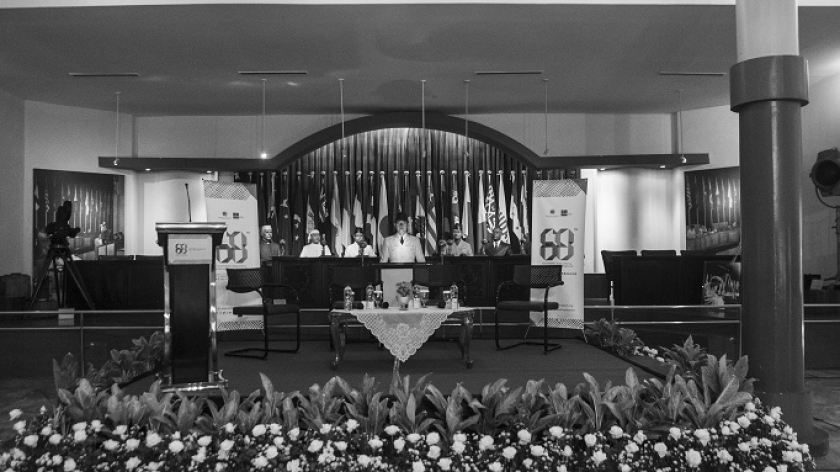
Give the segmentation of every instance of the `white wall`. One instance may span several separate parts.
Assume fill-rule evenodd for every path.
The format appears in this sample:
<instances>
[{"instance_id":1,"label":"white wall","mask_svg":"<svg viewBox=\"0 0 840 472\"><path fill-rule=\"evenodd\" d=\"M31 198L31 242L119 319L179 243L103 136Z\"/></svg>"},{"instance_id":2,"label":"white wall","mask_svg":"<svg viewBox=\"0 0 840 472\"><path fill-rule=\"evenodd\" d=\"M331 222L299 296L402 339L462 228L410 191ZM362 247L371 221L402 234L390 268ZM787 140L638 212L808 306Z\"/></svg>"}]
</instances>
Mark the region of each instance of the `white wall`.
<instances>
[{"instance_id":1,"label":"white wall","mask_svg":"<svg viewBox=\"0 0 840 472\"><path fill-rule=\"evenodd\" d=\"M17 272L28 273L32 258L31 245L28 254L21 249L27 241L31 241L31 227L28 232L22 230L21 212L33 213L31 208L24 210L24 188L25 174L24 167L25 133L24 129L25 111L25 102L0 90L0 190L0 222L0 242L0 275Z\"/></svg>"},{"instance_id":2,"label":"white wall","mask_svg":"<svg viewBox=\"0 0 840 472\"><path fill-rule=\"evenodd\" d=\"M189 172L151 172L138 175L137 181L137 192L140 208L139 213L140 233L137 237L137 249L136 254L157 255L162 255L162 248L157 245L156 223L177 223L191 221L207 221L206 214L206 206L204 197L202 180L213 178L209 175ZM189 192L189 202L186 196Z\"/></svg>"}]
</instances>

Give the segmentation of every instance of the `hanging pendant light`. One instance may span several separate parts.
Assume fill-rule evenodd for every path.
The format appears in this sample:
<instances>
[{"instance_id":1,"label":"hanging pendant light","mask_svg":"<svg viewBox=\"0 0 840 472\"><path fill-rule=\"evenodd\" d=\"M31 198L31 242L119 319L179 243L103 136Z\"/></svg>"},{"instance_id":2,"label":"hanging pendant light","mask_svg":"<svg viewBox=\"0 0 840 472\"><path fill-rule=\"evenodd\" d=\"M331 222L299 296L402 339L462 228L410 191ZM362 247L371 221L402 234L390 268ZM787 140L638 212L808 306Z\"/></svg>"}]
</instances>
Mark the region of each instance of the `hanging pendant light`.
<instances>
[{"instance_id":1,"label":"hanging pendant light","mask_svg":"<svg viewBox=\"0 0 840 472\"><path fill-rule=\"evenodd\" d=\"M115 150L114 154L115 158L113 163L114 167L119 165L119 158L120 136L120 130L121 126L120 119L120 100L121 92L115 92L116 96L116 119L115 142Z\"/></svg>"},{"instance_id":2,"label":"hanging pendant light","mask_svg":"<svg viewBox=\"0 0 840 472\"><path fill-rule=\"evenodd\" d=\"M469 86L470 80L464 80L465 88L465 145L464 158L468 158L470 156L469 147L470 142L469 141Z\"/></svg>"},{"instance_id":3,"label":"hanging pendant light","mask_svg":"<svg viewBox=\"0 0 840 472\"><path fill-rule=\"evenodd\" d=\"M680 156L680 160L684 165L687 161L687 160L683 152L683 132L682 109L682 89L677 89L679 106L677 116L678 135L677 150Z\"/></svg>"},{"instance_id":4,"label":"hanging pendant light","mask_svg":"<svg viewBox=\"0 0 840 472\"><path fill-rule=\"evenodd\" d=\"M544 122L545 128L544 132L545 138L545 146L544 155L549 155L548 134L548 79L543 79L544 87Z\"/></svg>"},{"instance_id":5,"label":"hanging pendant light","mask_svg":"<svg viewBox=\"0 0 840 472\"><path fill-rule=\"evenodd\" d=\"M421 80L421 144L421 156L424 160L426 157L425 134L426 125L425 127L425 86L426 80Z\"/></svg>"},{"instance_id":6,"label":"hanging pendant light","mask_svg":"<svg viewBox=\"0 0 840 472\"><path fill-rule=\"evenodd\" d=\"M344 79L342 78L339 79L340 91L340 104L341 126L341 153L342 159L346 159L347 155L346 153L345 140L345 124L344 101L343 85Z\"/></svg>"},{"instance_id":7,"label":"hanging pendant light","mask_svg":"<svg viewBox=\"0 0 840 472\"><path fill-rule=\"evenodd\" d=\"M261 150L260 157L267 160L268 156L265 145L265 130L266 108L266 83L267 79L261 79L262 83L262 119Z\"/></svg>"}]
</instances>

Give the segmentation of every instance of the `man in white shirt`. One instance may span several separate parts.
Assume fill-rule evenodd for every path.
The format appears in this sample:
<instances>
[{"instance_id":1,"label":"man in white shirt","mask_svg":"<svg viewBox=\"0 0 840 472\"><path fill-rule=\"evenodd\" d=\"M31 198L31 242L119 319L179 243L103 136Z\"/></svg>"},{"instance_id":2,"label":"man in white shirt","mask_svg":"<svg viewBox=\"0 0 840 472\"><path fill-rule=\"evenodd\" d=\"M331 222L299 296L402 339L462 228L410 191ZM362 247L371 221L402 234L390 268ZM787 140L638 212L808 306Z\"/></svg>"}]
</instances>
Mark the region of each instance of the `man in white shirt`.
<instances>
[{"instance_id":1,"label":"man in white shirt","mask_svg":"<svg viewBox=\"0 0 840 472\"><path fill-rule=\"evenodd\" d=\"M361 255L368 256L376 256L375 252L372 246L368 244L365 239L363 228L356 227L354 231L355 242L345 248L344 256L345 258L352 257L357 257Z\"/></svg>"},{"instance_id":2,"label":"man in white shirt","mask_svg":"<svg viewBox=\"0 0 840 472\"><path fill-rule=\"evenodd\" d=\"M406 214L401 212L396 215L395 222L397 233L386 238L383 243L382 248L381 262L406 263L415 263L413 262L426 263L423 253L421 239L406 233L408 232L408 218Z\"/></svg>"},{"instance_id":3,"label":"man in white shirt","mask_svg":"<svg viewBox=\"0 0 840 472\"><path fill-rule=\"evenodd\" d=\"M473 256L473 251L471 245L462 239L462 232L459 226L455 226L452 231L452 240L447 241L447 245L445 255L462 256Z\"/></svg>"},{"instance_id":4,"label":"man in white shirt","mask_svg":"<svg viewBox=\"0 0 840 472\"><path fill-rule=\"evenodd\" d=\"M304 246L299 257L304 258L313 258L331 254L329 247L321 244L321 235L319 230L314 229L310 231L310 243Z\"/></svg>"}]
</instances>

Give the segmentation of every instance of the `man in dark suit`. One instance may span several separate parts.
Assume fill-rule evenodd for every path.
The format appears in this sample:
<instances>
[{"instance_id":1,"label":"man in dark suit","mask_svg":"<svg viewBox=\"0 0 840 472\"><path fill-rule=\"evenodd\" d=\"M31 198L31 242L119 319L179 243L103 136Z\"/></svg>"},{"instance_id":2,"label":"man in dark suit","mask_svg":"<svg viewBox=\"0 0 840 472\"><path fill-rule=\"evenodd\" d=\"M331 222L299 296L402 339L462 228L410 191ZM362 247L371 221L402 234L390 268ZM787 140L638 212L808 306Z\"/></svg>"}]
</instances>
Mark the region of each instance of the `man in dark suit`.
<instances>
[{"instance_id":1,"label":"man in dark suit","mask_svg":"<svg viewBox=\"0 0 840 472\"><path fill-rule=\"evenodd\" d=\"M511 254L510 244L501 241L502 230L496 227L493 231L493 241L486 243L482 249L482 253L489 256L506 256Z\"/></svg>"}]
</instances>

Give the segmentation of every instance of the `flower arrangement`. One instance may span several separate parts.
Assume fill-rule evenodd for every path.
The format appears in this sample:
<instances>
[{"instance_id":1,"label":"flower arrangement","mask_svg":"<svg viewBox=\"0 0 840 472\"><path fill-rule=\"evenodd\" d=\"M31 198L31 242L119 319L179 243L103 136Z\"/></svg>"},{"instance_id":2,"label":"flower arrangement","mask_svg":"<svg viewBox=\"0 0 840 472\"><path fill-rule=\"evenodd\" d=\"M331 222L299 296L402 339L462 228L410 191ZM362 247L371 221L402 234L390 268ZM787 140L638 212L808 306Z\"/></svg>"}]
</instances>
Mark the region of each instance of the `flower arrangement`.
<instances>
[{"instance_id":1,"label":"flower arrangement","mask_svg":"<svg viewBox=\"0 0 840 472\"><path fill-rule=\"evenodd\" d=\"M412 291L412 286L410 282L404 281L400 281L402 282L397 282L396 287L396 292L398 296L403 297L407 297L411 295Z\"/></svg>"}]
</instances>

